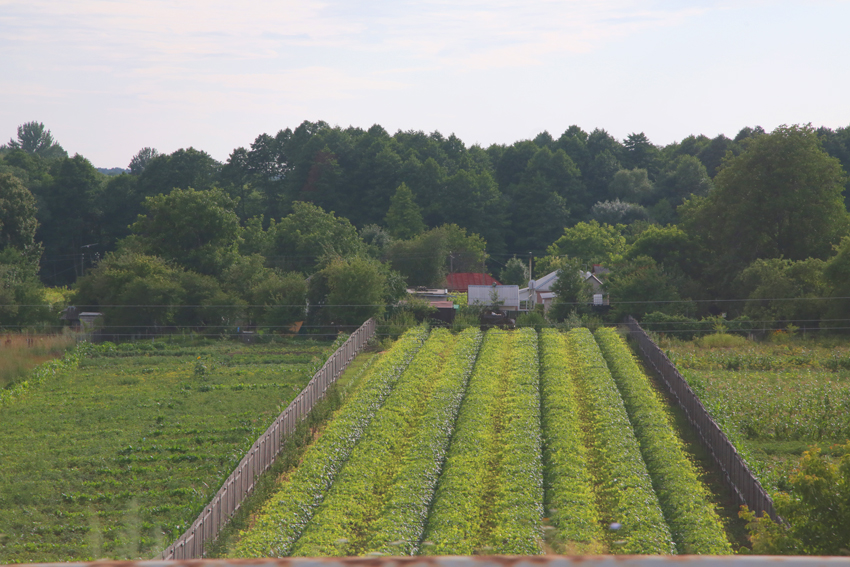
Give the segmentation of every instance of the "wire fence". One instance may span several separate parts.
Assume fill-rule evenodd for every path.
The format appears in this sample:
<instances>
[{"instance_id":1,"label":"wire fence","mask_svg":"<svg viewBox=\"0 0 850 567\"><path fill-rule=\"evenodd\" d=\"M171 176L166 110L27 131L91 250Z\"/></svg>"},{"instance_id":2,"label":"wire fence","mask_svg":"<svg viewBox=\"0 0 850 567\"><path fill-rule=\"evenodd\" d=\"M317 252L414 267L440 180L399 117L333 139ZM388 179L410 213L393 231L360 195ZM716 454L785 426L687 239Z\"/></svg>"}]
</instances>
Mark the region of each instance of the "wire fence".
<instances>
[{"instance_id":1,"label":"wire fence","mask_svg":"<svg viewBox=\"0 0 850 567\"><path fill-rule=\"evenodd\" d=\"M196 559L204 556L206 543L215 539L232 516L240 507L245 498L253 492L257 478L271 467L280 451L285 438L292 433L341 374L374 334L377 326L375 319L369 319L355 331L348 338L317 372L302 391L255 442L216 494L189 528L172 544L162 552L159 559L168 560Z\"/></svg>"},{"instance_id":2,"label":"wire fence","mask_svg":"<svg viewBox=\"0 0 850 567\"><path fill-rule=\"evenodd\" d=\"M725 481L735 496L739 505L746 505L760 517L766 513L775 521L782 522L774 507L773 501L749 469L745 462L725 434L709 414L699 399L673 364L666 355L645 332L633 317L628 316L624 322L631 335L636 341L645 359L657 372L671 393L675 396L680 407L685 413L703 445L708 449L714 460L723 472Z\"/></svg>"}]
</instances>

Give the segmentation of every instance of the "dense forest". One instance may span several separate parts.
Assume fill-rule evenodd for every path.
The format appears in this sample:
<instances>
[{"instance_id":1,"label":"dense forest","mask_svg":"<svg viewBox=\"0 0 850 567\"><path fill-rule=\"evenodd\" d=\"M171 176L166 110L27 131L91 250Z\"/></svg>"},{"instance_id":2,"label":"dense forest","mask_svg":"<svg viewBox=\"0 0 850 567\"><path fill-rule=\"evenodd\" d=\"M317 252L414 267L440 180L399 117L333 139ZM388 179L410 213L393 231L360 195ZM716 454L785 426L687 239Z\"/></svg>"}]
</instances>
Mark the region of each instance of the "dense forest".
<instances>
[{"instance_id":1,"label":"dense forest","mask_svg":"<svg viewBox=\"0 0 850 567\"><path fill-rule=\"evenodd\" d=\"M195 147L164 154L145 147L130 160L128 173L103 175L82 155L70 156L40 122L24 123L0 154L0 326L12 328L57 320L54 289L70 286L61 298L104 312L111 327L230 325L241 321L279 326L302 319L307 302L316 322L357 322L403 300L407 285L439 285L447 272L484 271L518 284L530 277L523 269L533 255L535 278L554 269L602 264L611 269L606 284L614 307L611 316L664 312L667 317L746 316L753 320L844 327L850 314L850 220L845 203L850 187L850 127L835 129L783 125L772 132L746 126L733 137L693 135L662 148L639 132L619 141L600 128L589 133L574 125L557 138L546 132L510 145L468 146L454 135L338 127L317 122L258 136L249 148L236 148L224 164ZM563 284L562 308L582 302L582 290Z\"/></svg>"}]
</instances>

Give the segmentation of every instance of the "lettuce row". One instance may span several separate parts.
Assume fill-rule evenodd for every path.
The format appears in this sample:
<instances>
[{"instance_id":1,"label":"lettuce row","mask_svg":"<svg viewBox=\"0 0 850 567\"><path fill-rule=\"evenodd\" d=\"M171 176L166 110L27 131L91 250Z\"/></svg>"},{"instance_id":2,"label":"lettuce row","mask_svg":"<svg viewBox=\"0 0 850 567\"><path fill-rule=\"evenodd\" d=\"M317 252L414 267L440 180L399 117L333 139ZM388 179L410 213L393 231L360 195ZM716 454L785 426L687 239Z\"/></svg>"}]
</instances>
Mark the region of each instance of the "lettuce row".
<instances>
[{"instance_id":1,"label":"lettuce row","mask_svg":"<svg viewBox=\"0 0 850 567\"><path fill-rule=\"evenodd\" d=\"M610 532L610 549L611 553L636 554L675 554L676 550L669 528L664 519L636 438L622 399L599 349L590 332L583 327L568 332L567 339L574 375L578 377L579 390L587 410L592 446L593 471L598 484L597 492L604 521L612 525L619 524L619 530Z\"/></svg>"},{"instance_id":2,"label":"lettuce row","mask_svg":"<svg viewBox=\"0 0 850 567\"><path fill-rule=\"evenodd\" d=\"M552 524L558 531L558 539L564 542L592 543L601 542L603 538L593 485L593 478L589 469L589 458L583 435L578 401L564 334L554 329L543 329L541 333L541 387L544 442L545 500L548 515Z\"/></svg>"},{"instance_id":3,"label":"lettuce row","mask_svg":"<svg viewBox=\"0 0 850 567\"><path fill-rule=\"evenodd\" d=\"M242 532L236 552L241 557L287 556L291 553L293 546L312 517L360 437L393 388L398 379L427 338L428 330L424 326L408 330L381 359L371 367L369 373L363 377L364 383L338 412L317 441L305 454L303 461L288 480L283 482L261 511L252 527Z\"/></svg>"},{"instance_id":4,"label":"lettuce row","mask_svg":"<svg viewBox=\"0 0 850 567\"><path fill-rule=\"evenodd\" d=\"M628 347L615 331L609 328L600 328L595 336L623 398L632 423L663 511L680 553L693 554L731 554L732 549L705 486L700 480L697 470L686 454L682 443L672 428L664 403L652 387L647 377L637 364Z\"/></svg>"},{"instance_id":5,"label":"lettuce row","mask_svg":"<svg viewBox=\"0 0 850 567\"><path fill-rule=\"evenodd\" d=\"M480 553L529 555L540 553L542 505L542 468L539 399L539 382L536 333L530 328L509 333L495 328L487 333L458 417L454 435L428 520L420 553L464 555Z\"/></svg>"},{"instance_id":6,"label":"lettuce row","mask_svg":"<svg viewBox=\"0 0 850 567\"><path fill-rule=\"evenodd\" d=\"M451 363L455 339L447 330L436 330L415 357L396 384L395 388L370 424L362 439L353 451L319 509L295 546L292 555L299 556L343 556L364 554L372 529L372 525L381 511L418 429L432 425L422 420L444 366Z\"/></svg>"}]
</instances>

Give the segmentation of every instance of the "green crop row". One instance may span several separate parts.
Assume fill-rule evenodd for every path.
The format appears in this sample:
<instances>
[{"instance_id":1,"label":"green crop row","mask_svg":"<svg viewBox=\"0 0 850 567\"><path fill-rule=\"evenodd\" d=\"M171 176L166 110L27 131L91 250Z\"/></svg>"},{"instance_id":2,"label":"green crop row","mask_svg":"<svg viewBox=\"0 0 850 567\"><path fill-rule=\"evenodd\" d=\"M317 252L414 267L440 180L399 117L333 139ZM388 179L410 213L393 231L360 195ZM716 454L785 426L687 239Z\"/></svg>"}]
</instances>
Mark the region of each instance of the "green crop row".
<instances>
[{"instance_id":1,"label":"green crop row","mask_svg":"<svg viewBox=\"0 0 850 567\"><path fill-rule=\"evenodd\" d=\"M448 449L458 412L465 393L468 380L474 366L482 340L482 334L478 329L470 328L459 334L450 357L441 373L436 379L436 385L421 420L422 425L417 432L408 451L402 468L397 473L383 509L373 525L373 534L365 551L397 555L411 555L417 552L424 531L428 513Z\"/></svg>"},{"instance_id":2,"label":"green crop row","mask_svg":"<svg viewBox=\"0 0 850 567\"><path fill-rule=\"evenodd\" d=\"M539 554L542 510L542 467L539 404L539 385L536 332L529 328L510 333L494 329L487 333L459 414L455 431L427 524L420 553L465 555L482 552L500 554Z\"/></svg>"},{"instance_id":3,"label":"green crop row","mask_svg":"<svg viewBox=\"0 0 850 567\"><path fill-rule=\"evenodd\" d=\"M730 554L732 549L706 488L700 480L696 469L686 454L682 443L673 430L665 405L651 385L648 378L641 370L623 339L612 328L599 328L595 336L623 398L661 506L680 553L693 554Z\"/></svg>"},{"instance_id":4,"label":"green crop row","mask_svg":"<svg viewBox=\"0 0 850 567\"><path fill-rule=\"evenodd\" d=\"M457 353L456 340L447 330L441 329L434 332L399 380L395 388L352 453L318 511L296 544L292 554L298 556L334 556L361 555L368 551L374 522L378 519L396 482L410 487L410 479L398 473L409 460L409 452L417 434L426 434L430 442L434 441L436 423L424 419L428 410L433 408L433 394L438 386L445 386L445 376L454 383L454 389L459 391L473 360L456 361L451 358ZM474 334L461 339L458 346L475 338ZM461 372L450 372L459 366ZM420 532L413 543L417 543Z\"/></svg>"},{"instance_id":5,"label":"green crop row","mask_svg":"<svg viewBox=\"0 0 850 567\"><path fill-rule=\"evenodd\" d=\"M547 512L552 524L558 531L558 540L573 549L575 543L590 544L602 541L601 521L593 489L593 479L589 470L588 451L583 438L578 399L564 334L552 329L543 329L541 335L541 388L544 441L545 500Z\"/></svg>"},{"instance_id":6,"label":"green crop row","mask_svg":"<svg viewBox=\"0 0 850 567\"><path fill-rule=\"evenodd\" d=\"M605 520L618 529L612 532L610 551L614 553L637 554L673 554L676 550L662 512L622 399L599 349L590 332L583 327L568 332L567 339L574 368L587 411L593 445L594 471L598 483L602 514Z\"/></svg>"},{"instance_id":7,"label":"green crop row","mask_svg":"<svg viewBox=\"0 0 850 567\"><path fill-rule=\"evenodd\" d=\"M301 464L288 481L284 482L265 506L253 526L243 534L237 549L238 555L248 557L287 556L314 514L355 445L407 366L426 340L428 332L424 326L408 330L383 357L371 368L365 382L337 414L311 449L307 451Z\"/></svg>"}]
</instances>

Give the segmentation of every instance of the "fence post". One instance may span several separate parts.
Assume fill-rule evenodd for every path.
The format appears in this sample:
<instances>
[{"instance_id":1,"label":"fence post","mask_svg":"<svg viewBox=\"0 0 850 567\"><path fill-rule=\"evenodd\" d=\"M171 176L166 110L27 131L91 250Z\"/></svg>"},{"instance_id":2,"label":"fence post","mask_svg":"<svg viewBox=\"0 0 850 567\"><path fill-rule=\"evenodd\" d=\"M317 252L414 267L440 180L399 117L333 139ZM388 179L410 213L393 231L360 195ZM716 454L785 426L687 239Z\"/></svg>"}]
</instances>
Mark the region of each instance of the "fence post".
<instances>
[{"instance_id":1,"label":"fence post","mask_svg":"<svg viewBox=\"0 0 850 567\"><path fill-rule=\"evenodd\" d=\"M666 355L645 332L633 317L627 316L625 322L631 336L635 338L645 361L655 370L675 398L701 442L710 452L715 462L720 468L728 486L741 505L746 505L758 514L767 512L774 521L785 523L776 513L772 500L746 465L722 430L708 413L701 401Z\"/></svg>"},{"instance_id":2,"label":"fence post","mask_svg":"<svg viewBox=\"0 0 850 567\"><path fill-rule=\"evenodd\" d=\"M198 559L203 556L207 542L215 539L245 498L253 491L258 477L272 466L283 445L285 437L291 434L312 409L316 402L323 398L328 387L333 384L374 334L377 326L375 319L369 319L360 326L329 358L292 402L285 408L249 450L210 502L185 532L159 555L162 560ZM205 520L205 513L209 522Z\"/></svg>"}]
</instances>

